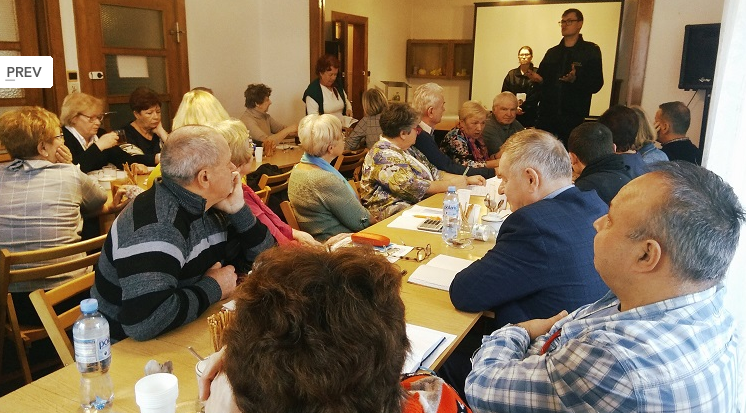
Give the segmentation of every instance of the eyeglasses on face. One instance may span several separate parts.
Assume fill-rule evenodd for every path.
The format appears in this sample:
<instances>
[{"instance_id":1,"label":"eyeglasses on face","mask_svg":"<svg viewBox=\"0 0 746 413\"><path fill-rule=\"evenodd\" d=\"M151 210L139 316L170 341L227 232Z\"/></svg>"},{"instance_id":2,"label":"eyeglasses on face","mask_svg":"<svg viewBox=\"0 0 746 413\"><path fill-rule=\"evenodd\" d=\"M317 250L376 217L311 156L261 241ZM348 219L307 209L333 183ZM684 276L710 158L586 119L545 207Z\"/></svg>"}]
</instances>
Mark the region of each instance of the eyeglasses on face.
<instances>
[{"instance_id":1,"label":"eyeglasses on face","mask_svg":"<svg viewBox=\"0 0 746 413\"><path fill-rule=\"evenodd\" d=\"M428 244L424 247L414 247L414 251L416 252L416 257L399 256L400 259L405 260L412 261L421 262L428 258L432 253L430 244Z\"/></svg>"},{"instance_id":2,"label":"eyeglasses on face","mask_svg":"<svg viewBox=\"0 0 746 413\"><path fill-rule=\"evenodd\" d=\"M78 116L81 116L85 118L90 122L92 123L96 121L97 120L100 122L102 122L105 116L105 114L95 115L87 115L82 113L78 113Z\"/></svg>"},{"instance_id":3,"label":"eyeglasses on face","mask_svg":"<svg viewBox=\"0 0 746 413\"><path fill-rule=\"evenodd\" d=\"M575 19L568 19L566 20L562 20L558 22L558 25L562 26L565 25L569 25L577 22L581 20Z\"/></svg>"},{"instance_id":4,"label":"eyeglasses on face","mask_svg":"<svg viewBox=\"0 0 746 413\"><path fill-rule=\"evenodd\" d=\"M519 53L518 57L528 57L533 56L529 53Z\"/></svg>"}]
</instances>

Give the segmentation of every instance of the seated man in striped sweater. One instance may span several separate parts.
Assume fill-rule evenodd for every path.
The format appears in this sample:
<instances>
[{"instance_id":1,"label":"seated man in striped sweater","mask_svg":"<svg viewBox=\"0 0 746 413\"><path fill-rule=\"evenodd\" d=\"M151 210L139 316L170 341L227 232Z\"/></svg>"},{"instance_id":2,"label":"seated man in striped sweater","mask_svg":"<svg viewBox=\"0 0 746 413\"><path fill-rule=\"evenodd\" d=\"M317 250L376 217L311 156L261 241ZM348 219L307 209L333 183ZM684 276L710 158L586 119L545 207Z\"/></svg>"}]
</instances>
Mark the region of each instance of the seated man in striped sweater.
<instances>
[{"instance_id":1,"label":"seated man in striped sweater","mask_svg":"<svg viewBox=\"0 0 746 413\"><path fill-rule=\"evenodd\" d=\"M163 179L133 200L114 222L100 257L91 296L99 300L99 308L109 321L112 340L119 340L129 336L137 340L148 340L195 319L212 304L227 296L235 289L237 274L247 274L255 257L262 251L274 245L274 239L264 225L256 219L244 202L239 175L231 161L231 153L225 140L215 129L204 126L185 126L174 131L162 149L161 162Z\"/></svg>"}]
</instances>

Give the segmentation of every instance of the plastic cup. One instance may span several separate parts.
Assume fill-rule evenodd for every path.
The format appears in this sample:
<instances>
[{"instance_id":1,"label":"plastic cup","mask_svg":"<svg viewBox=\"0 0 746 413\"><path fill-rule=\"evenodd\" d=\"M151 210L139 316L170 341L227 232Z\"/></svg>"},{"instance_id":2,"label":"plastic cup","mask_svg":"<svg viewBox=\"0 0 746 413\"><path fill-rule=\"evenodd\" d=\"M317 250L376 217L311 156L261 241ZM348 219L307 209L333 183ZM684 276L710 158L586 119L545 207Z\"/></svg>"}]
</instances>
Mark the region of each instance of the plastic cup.
<instances>
[{"instance_id":1,"label":"plastic cup","mask_svg":"<svg viewBox=\"0 0 746 413\"><path fill-rule=\"evenodd\" d=\"M258 145L255 149L254 156L257 164L261 164L263 159L263 147L259 146Z\"/></svg>"},{"instance_id":2,"label":"plastic cup","mask_svg":"<svg viewBox=\"0 0 746 413\"><path fill-rule=\"evenodd\" d=\"M456 191L460 206L464 208L468 205L470 200L471 194L471 190L467 189L459 189Z\"/></svg>"},{"instance_id":3,"label":"plastic cup","mask_svg":"<svg viewBox=\"0 0 746 413\"><path fill-rule=\"evenodd\" d=\"M141 378L135 385L135 398L141 413L175 413L176 407L176 401L178 397L178 381L177 377L169 373L156 373Z\"/></svg>"}]
</instances>

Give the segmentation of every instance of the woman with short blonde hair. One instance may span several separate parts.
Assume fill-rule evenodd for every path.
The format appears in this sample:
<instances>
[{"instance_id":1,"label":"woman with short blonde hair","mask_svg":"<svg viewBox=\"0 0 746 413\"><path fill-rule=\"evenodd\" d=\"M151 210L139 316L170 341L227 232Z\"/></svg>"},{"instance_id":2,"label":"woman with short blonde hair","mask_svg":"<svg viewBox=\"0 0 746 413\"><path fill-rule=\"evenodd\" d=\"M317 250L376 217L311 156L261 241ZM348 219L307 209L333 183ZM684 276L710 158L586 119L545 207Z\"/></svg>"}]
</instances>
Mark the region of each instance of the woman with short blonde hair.
<instances>
[{"instance_id":1,"label":"woman with short blonde hair","mask_svg":"<svg viewBox=\"0 0 746 413\"><path fill-rule=\"evenodd\" d=\"M446 134L440 144L441 151L456 162L465 166L473 168L485 167L490 168L497 168L499 161L495 159L490 159L489 152L482 135L489 113L480 102L473 100L463 103L459 111L459 124Z\"/></svg>"},{"instance_id":2,"label":"woman with short blonde hair","mask_svg":"<svg viewBox=\"0 0 746 413\"><path fill-rule=\"evenodd\" d=\"M295 209L299 227L321 241L325 241L336 234L360 231L371 224L371 216L360 203L356 192L343 176L329 163L335 158L343 154L344 146L341 121L334 115L325 114L323 115L308 115L300 121L298 133L301 147L305 150L300 162L294 169L289 181L288 192L289 199Z\"/></svg>"},{"instance_id":3,"label":"woman with short blonde hair","mask_svg":"<svg viewBox=\"0 0 746 413\"><path fill-rule=\"evenodd\" d=\"M62 131L65 139L65 145L69 148L73 158L73 163L78 164L83 172L88 172L99 169L108 164L112 164L121 170L126 162L138 173L148 173L147 166L156 166L160 160L160 154L129 154L119 147L119 136L114 132L106 133L101 127L105 116L103 100L84 93L76 92L69 95L63 100L60 117L63 125Z\"/></svg>"},{"instance_id":4,"label":"woman with short blonde hair","mask_svg":"<svg viewBox=\"0 0 746 413\"><path fill-rule=\"evenodd\" d=\"M279 218L256 194L244 181L242 185L245 202L259 221L266 226L279 245L285 245L295 241L309 245L320 245L312 236L305 232L293 229ZM226 140L231 152L231 162L235 165L242 177L251 172L252 168L253 151L255 146L250 137L248 130L242 121L233 118L209 125L216 129Z\"/></svg>"},{"instance_id":5,"label":"woman with short blonde hair","mask_svg":"<svg viewBox=\"0 0 746 413\"><path fill-rule=\"evenodd\" d=\"M369 149L378 141L382 132L380 126L380 113L388 106L388 102L385 96L381 90L377 88L372 88L365 91L362 96L362 104L365 115L357 124L346 141L345 148L348 150L355 150L360 148L364 138L365 140L365 146Z\"/></svg>"}]
</instances>

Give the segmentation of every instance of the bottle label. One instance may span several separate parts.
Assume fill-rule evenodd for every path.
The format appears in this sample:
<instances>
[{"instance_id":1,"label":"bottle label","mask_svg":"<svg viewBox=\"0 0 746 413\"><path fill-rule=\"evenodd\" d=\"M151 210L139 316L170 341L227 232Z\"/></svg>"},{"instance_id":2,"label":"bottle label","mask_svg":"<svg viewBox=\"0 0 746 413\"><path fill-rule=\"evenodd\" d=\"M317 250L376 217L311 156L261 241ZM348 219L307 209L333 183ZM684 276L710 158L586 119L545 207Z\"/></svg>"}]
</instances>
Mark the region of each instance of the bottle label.
<instances>
[{"instance_id":1,"label":"bottle label","mask_svg":"<svg viewBox=\"0 0 746 413\"><path fill-rule=\"evenodd\" d=\"M74 336L74 347L75 359L77 363L94 363L106 360L107 358L111 357L110 344L110 339L107 335L102 337L87 339L81 339Z\"/></svg>"},{"instance_id":2,"label":"bottle label","mask_svg":"<svg viewBox=\"0 0 746 413\"><path fill-rule=\"evenodd\" d=\"M444 202L443 210L445 215L451 217L458 217L459 211L459 207L458 203L454 202L446 202L445 204Z\"/></svg>"}]
</instances>

